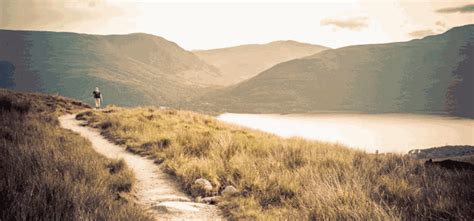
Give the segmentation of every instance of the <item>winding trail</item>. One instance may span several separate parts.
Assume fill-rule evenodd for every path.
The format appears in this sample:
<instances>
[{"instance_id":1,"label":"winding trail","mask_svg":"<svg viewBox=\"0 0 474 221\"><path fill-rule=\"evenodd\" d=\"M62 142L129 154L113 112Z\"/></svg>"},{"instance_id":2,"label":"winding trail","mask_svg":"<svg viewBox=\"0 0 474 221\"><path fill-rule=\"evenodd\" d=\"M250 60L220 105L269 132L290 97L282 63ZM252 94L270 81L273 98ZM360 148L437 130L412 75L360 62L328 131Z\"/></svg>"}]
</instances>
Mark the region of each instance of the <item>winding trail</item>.
<instances>
[{"instance_id":1,"label":"winding trail","mask_svg":"<svg viewBox=\"0 0 474 221\"><path fill-rule=\"evenodd\" d=\"M71 130L90 140L94 149L99 153L109 158L114 159L122 158L133 172L137 181L134 186L134 193L138 204L142 205L156 220L225 220L216 206L200 203L195 203L184 193L180 189L171 176L162 172L161 168L151 160L128 152L124 148L114 144L104 138L97 129L81 126L81 122L75 119L75 115L65 115L58 118L62 128Z\"/></svg>"}]
</instances>

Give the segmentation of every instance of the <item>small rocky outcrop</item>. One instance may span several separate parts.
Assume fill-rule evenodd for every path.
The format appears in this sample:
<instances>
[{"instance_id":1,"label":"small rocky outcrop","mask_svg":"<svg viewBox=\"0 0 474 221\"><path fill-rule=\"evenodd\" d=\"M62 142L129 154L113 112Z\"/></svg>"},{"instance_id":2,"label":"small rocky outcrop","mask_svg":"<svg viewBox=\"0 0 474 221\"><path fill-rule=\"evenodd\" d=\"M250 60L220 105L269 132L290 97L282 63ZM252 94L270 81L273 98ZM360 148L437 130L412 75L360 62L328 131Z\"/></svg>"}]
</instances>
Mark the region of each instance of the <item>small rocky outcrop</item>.
<instances>
[{"instance_id":1,"label":"small rocky outcrop","mask_svg":"<svg viewBox=\"0 0 474 221\"><path fill-rule=\"evenodd\" d=\"M424 163L424 165L428 167L433 166L437 166L441 168L452 170L469 170L474 171L474 164L469 163L460 161L449 160L437 161L433 161L431 158Z\"/></svg>"},{"instance_id":2,"label":"small rocky outcrop","mask_svg":"<svg viewBox=\"0 0 474 221\"><path fill-rule=\"evenodd\" d=\"M416 159L431 159L453 157L458 157L470 155L474 155L474 146L462 145L460 146L445 146L432 148L422 149L414 149L409 151L407 155L411 156Z\"/></svg>"}]
</instances>

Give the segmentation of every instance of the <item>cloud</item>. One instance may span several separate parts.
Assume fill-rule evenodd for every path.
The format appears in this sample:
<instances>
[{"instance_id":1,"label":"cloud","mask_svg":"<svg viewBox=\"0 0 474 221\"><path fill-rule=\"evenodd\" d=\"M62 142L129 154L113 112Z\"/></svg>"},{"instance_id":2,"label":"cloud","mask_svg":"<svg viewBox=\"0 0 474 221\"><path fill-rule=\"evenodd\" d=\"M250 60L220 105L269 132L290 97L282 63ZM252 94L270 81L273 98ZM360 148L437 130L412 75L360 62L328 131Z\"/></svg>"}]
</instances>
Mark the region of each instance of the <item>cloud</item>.
<instances>
[{"instance_id":1,"label":"cloud","mask_svg":"<svg viewBox=\"0 0 474 221\"><path fill-rule=\"evenodd\" d=\"M368 27L368 18L366 17L354 17L350 18L341 18L337 19L333 18L329 18L323 19L320 23L321 25L328 26L334 26L338 28L344 29L357 30Z\"/></svg>"},{"instance_id":2,"label":"cloud","mask_svg":"<svg viewBox=\"0 0 474 221\"><path fill-rule=\"evenodd\" d=\"M414 31L409 33L410 36L416 38L421 38L426 36L435 34L433 30L429 29L424 29L426 30L420 30Z\"/></svg>"},{"instance_id":3,"label":"cloud","mask_svg":"<svg viewBox=\"0 0 474 221\"><path fill-rule=\"evenodd\" d=\"M87 30L97 30L97 27L108 27L108 24L125 13L125 11L110 3L103 0L0 0L0 29L38 30L88 32Z\"/></svg>"},{"instance_id":4,"label":"cloud","mask_svg":"<svg viewBox=\"0 0 474 221\"><path fill-rule=\"evenodd\" d=\"M443 28L446 27L446 23L441 21L437 21L435 24L436 26L443 27Z\"/></svg>"},{"instance_id":5,"label":"cloud","mask_svg":"<svg viewBox=\"0 0 474 221\"><path fill-rule=\"evenodd\" d=\"M117 8L109 5L103 0L0 0L0 29L16 29L39 30L64 30L68 28L74 28L87 23L98 22L104 23L111 18L121 15L123 12Z\"/></svg>"},{"instance_id":6,"label":"cloud","mask_svg":"<svg viewBox=\"0 0 474 221\"><path fill-rule=\"evenodd\" d=\"M436 12L441 13L474 13L474 4L470 4L468 5L467 5L459 7L451 7L438 9Z\"/></svg>"}]
</instances>

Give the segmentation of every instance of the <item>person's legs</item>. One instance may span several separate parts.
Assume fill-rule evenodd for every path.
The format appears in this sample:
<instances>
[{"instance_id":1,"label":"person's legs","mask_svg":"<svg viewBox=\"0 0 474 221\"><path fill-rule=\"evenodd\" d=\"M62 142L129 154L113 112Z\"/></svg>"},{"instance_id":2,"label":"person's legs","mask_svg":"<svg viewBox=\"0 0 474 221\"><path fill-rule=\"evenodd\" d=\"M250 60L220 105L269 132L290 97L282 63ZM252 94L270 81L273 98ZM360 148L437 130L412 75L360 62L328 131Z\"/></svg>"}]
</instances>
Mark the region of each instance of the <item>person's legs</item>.
<instances>
[{"instance_id":1,"label":"person's legs","mask_svg":"<svg viewBox=\"0 0 474 221\"><path fill-rule=\"evenodd\" d=\"M100 99L99 98L95 98L95 108L98 109L99 109L100 105Z\"/></svg>"}]
</instances>

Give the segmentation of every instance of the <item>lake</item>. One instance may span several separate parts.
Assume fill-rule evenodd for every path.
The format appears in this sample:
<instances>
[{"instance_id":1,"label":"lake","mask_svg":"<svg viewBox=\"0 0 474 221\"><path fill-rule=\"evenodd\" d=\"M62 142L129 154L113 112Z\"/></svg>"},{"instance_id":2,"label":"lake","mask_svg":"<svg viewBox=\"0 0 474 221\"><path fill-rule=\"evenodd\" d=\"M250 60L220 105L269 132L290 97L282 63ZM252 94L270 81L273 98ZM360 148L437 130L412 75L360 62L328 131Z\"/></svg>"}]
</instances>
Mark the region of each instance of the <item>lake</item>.
<instances>
[{"instance_id":1,"label":"lake","mask_svg":"<svg viewBox=\"0 0 474 221\"><path fill-rule=\"evenodd\" d=\"M470 119L452 117L437 115L395 114L357 114L335 113L305 114L291 114L287 115L271 114L244 114L226 113L218 116L218 120L275 134L285 138L294 136L308 139L341 144L354 148L370 151L406 153L412 149L421 149L447 145L474 145L474 120Z\"/></svg>"}]
</instances>

